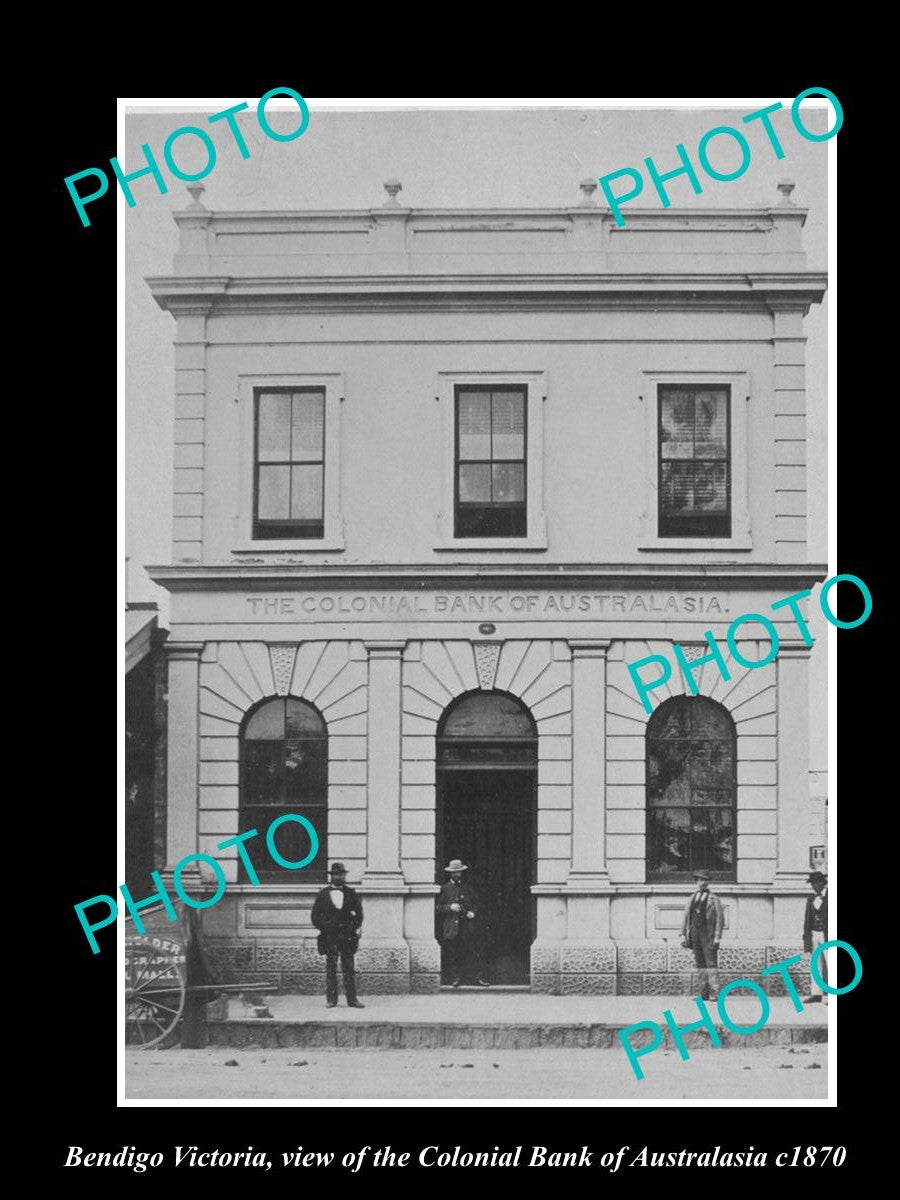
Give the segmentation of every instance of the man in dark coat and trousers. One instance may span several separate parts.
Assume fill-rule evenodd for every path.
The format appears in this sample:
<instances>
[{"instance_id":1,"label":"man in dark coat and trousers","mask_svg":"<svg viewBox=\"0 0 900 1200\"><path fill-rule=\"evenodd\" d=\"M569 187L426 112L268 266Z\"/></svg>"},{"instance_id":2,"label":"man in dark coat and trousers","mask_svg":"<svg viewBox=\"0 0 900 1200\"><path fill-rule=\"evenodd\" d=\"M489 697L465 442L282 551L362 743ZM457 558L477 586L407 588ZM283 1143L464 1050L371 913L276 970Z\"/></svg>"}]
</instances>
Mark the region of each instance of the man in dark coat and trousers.
<instances>
[{"instance_id":1,"label":"man in dark coat and trousers","mask_svg":"<svg viewBox=\"0 0 900 1200\"><path fill-rule=\"evenodd\" d=\"M477 901L471 888L463 883L463 873L469 869L459 859L453 859L445 869L450 877L442 886L437 902L437 910L440 920L440 935L444 956L444 964L453 987L458 987L462 983L472 983L484 987L490 985L481 978L479 964L477 960L476 936L473 926L476 916Z\"/></svg>"},{"instance_id":2,"label":"man in dark coat and trousers","mask_svg":"<svg viewBox=\"0 0 900 1200\"><path fill-rule=\"evenodd\" d=\"M682 926L683 946L693 951L696 965L700 972L701 980L701 998L706 999L715 999L719 993L718 952L724 924L724 915L721 902L709 889L709 874L705 871L694 871L697 889L688 901L685 908Z\"/></svg>"},{"instance_id":3,"label":"man in dark coat and trousers","mask_svg":"<svg viewBox=\"0 0 900 1200\"><path fill-rule=\"evenodd\" d=\"M803 935L803 950L810 954L827 940L828 917L827 876L819 871L813 871L808 876L808 881L814 892L807 899L804 918ZM810 973L810 993L802 999L805 1004L820 1002L827 1003L827 996ZM817 961L817 968L823 980L827 982L825 954L821 954Z\"/></svg>"},{"instance_id":4,"label":"man in dark coat and trousers","mask_svg":"<svg viewBox=\"0 0 900 1200\"><path fill-rule=\"evenodd\" d=\"M311 916L312 925L320 931L317 943L319 954L326 956L326 989L327 1007L336 1007L338 996L337 965L339 957L348 1007L365 1008L358 999L356 989L354 957L359 941L359 932L363 919L362 904L355 891L346 885L346 868L342 862L334 862L330 870L331 883L319 892L314 903Z\"/></svg>"}]
</instances>

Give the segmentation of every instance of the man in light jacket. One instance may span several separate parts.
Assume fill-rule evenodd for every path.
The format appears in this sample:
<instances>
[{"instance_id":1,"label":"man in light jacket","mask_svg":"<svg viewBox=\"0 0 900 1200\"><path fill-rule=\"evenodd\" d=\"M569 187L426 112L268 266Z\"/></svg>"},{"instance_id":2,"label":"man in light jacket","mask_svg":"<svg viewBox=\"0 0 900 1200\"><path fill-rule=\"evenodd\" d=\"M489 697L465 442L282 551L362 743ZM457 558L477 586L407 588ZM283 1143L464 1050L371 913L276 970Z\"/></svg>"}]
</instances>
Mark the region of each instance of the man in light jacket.
<instances>
[{"instance_id":1,"label":"man in light jacket","mask_svg":"<svg viewBox=\"0 0 900 1200\"><path fill-rule=\"evenodd\" d=\"M696 965L701 975L701 998L706 999L716 999L720 988L718 970L718 951L724 923L724 915L721 902L709 889L709 874L705 871L695 871L694 876L698 887L686 905L682 926L683 947L693 950Z\"/></svg>"}]
</instances>

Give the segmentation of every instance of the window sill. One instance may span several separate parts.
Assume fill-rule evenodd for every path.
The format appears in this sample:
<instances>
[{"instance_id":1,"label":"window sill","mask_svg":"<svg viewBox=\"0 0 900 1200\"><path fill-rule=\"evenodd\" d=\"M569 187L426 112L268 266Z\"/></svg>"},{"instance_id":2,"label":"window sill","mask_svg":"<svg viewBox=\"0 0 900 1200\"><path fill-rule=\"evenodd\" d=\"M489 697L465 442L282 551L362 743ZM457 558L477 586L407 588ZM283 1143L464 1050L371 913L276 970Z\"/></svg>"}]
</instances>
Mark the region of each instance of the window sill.
<instances>
[{"instance_id":1,"label":"window sill","mask_svg":"<svg viewBox=\"0 0 900 1200\"><path fill-rule=\"evenodd\" d=\"M433 548L435 552L468 551L545 551L547 547L546 537L525 537L521 538L469 538L447 539L434 544Z\"/></svg>"},{"instance_id":2,"label":"window sill","mask_svg":"<svg viewBox=\"0 0 900 1200\"><path fill-rule=\"evenodd\" d=\"M749 535L741 535L731 538L645 538L638 544L637 549L643 552L676 551L738 551L745 552L753 549L752 541Z\"/></svg>"},{"instance_id":3,"label":"window sill","mask_svg":"<svg viewBox=\"0 0 900 1200\"><path fill-rule=\"evenodd\" d=\"M342 552L345 548L343 538L325 538L323 539L264 539L242 543L232 548L232 553L237 554L283 553L287 552L296 553L317 553Z\"/></svg>"}]
</instances>

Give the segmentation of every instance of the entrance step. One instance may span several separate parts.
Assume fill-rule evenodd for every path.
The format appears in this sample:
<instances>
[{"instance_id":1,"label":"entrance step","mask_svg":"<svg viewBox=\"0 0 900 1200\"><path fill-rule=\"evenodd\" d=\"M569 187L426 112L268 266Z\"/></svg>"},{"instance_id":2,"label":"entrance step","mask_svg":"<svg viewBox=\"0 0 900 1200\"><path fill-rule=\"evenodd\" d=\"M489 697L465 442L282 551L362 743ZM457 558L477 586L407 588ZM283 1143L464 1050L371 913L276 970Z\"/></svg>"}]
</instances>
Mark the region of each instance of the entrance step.
<instances>
[{"instance_id":1,"label":"entrance step","mask_svg":"<svg viewBox=\"0 0 900 1200\"><path fill-rule=\"evenodd\" d=\"M208 1045L238 1048L316 1047L405 1049L418 1048L477 1049L594 1048L620 1048L619 1031L642 1020L653 1020L664 1029L664 1047L674 1046L662 1014L667 1008L681 1027L696 1021L700 1013L690 997L549 996L495 989L461 989L435 995L364 996L365 1009L325 1008L323 997L281 994L268 1000L272 1018L245 1017L239 1000L231 1000L227 1019L208 1022ZM789 998L773 997L767 1025L746 1036L728 1030L721 1022L713 1004L708 1005L724 1048L827 1042L827 1007L820 1004L796 1013ZM729 996L728 1017L735 1024L751 1027L761 1018L757 999ZM704 1031L684 1035L689 1049L711 1048L710 1036Z\"/></svg>"}]
</instances>

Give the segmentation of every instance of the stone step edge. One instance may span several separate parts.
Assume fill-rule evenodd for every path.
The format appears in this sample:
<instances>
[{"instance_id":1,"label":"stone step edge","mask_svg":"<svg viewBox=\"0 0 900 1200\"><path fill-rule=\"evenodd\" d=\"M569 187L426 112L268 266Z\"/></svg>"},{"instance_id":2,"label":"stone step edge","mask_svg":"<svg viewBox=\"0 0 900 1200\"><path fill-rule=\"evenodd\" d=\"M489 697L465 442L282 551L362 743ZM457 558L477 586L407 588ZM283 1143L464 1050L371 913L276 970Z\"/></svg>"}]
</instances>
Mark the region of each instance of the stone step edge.
<instances>
[{"instance_id":1,"label":"stone step edge","mask_svg":"<svg viewBox=\"0 0 900 1200\"><path fill-rule=\"evenodd\" d=\"M208 1023L209 1046L247 1048L309 1047L414 1049L419 1048L499 1049L568 1048L622 1048L618 1032L627 1027L625 1023L449 1023L418 1021L393 1022L347 1021L283 1021L276 1019L239 1019ZM749 1034L739 1034L717 1025L722 1048L827 1043L829 1033L825 1025L788 1025L775 1023ZM688 1049L715 1048L705 1030L683 1034L683 1042ZM660 1049L676 1048L670 1032L665 1030ZM635 1045L644 1045L647 1039L635 1038Z\"/></svg>"}]
</instances>

